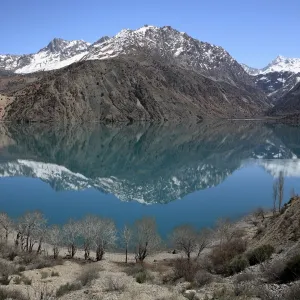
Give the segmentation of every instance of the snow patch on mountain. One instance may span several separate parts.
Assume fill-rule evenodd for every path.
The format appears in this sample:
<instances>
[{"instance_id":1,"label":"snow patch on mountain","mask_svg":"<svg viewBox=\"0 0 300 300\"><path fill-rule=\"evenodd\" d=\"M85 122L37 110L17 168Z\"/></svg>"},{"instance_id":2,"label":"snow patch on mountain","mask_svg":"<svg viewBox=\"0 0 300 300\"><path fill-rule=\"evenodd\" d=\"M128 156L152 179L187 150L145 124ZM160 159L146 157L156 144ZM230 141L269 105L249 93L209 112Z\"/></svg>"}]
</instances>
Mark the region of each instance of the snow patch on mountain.
<instances>
[{"instance_id":1,"label":"snow patch on mountain","mask_svg":"<svg viewBox=\"0 0 300 300\"><path fill-rule=\"evenodd\" d=\"M61 39L54 38L50 43L35 54L23 55L0 55L0 69L9 70L13 71L16 73L30 73L40 71L58 69L66 66L78 61L85 55L88 53L87 51L91 44L81 40L68 41Z\"/></svg>"},{"instance_id":2,"label":"snow patch on mountain","mask_svg":"<svg viewBox=\"0 0 300 300\"><path fill-rule=\"evenodd\" d=\"M289 177L300 177L300 160L294 159L283 159L277 160L279 159L275 160L261 160L259 163L260 167L261 166L275 178L279 176L280 172L283 172L284 176Z\"/></svg>"}]
</instances>

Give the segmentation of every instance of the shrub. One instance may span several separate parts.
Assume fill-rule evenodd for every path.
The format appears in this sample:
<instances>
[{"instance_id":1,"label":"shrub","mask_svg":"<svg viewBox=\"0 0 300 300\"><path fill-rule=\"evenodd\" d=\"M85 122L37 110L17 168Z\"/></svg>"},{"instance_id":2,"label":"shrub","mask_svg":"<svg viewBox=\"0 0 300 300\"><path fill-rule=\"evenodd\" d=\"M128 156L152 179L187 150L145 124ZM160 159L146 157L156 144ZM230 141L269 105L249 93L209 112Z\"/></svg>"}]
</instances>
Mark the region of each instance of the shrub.
<instances>
[{"instance_id":1,"label":"shrub","mask_svg":"<svg viewBox=\"0 0 300 300\"><path fill-rule=\"evenodd\" d=\"M174 277L173 279L176 280L182 278L189 282L193 282L195 275L201 268L199 264L198 263L193 261L189 261L186 259L178 258L180 259L175 260L173 269Z\"/></svg>"},{"instance_id":2,"label":"shrub","mask_svg":"<svg viewBox=\"0 0 300 300\"><path fill-rule=\"evenodd\" d=\"M0 300L4 300L8 299L13 300L29 300L28 298L24 296L21 292L17 291L8 290L1 288L0 289Z\"/></svg>"},{"instance_id":3,"label":"shrub","mask_svg":"<svg viewBox=\"0 0 300 300\"><path fill-rule=\"evenodd\" d=\"M49 276L48 272L42 271L41 274L41 279L44 279L48 277Z\"/></svg>"},{"instance_id":4,"label":"shrub","mask_svg":"<svg viewBox=\"0 0 300 300\"><path fill-rule=\"evenodd\" d=\"M10 275L16 273L16 269L15 266L10 263L6 262L1 262L0 260L0 284L4 285L8 285L10 281Z\"/></svg>"},{"instance_id":5,"label":"shrub","mask_svg":"<svg viewBox=\"0 0 300 300\"><path fill-rule=\"evenodd\" d=\"M228 266L235 256L243 254L246 250L246 243L243 239L239 238L241 239L236 239L231 241L215 247L211 252L209 256L212 266L213 271L220 274L227 274L228 272Z\"/></svg>"},{"instance_id":6,"label":"shrub","mask_svg":"<svg viewBox=\"0 0 300 300\"><path fill-rule=\"evenodd\" d=\"M84 268L82 272L78 277L77 279L80 283L81 281L82 286L86 286L88 285L94 280L98 278L99 278L99 268L98 268L94 266L91 266Z\"/></svg>"},{"instance_id":7,"label":"shrub","mask_svg":"<svg viewBox=\"0 0 300 300\"><path fill-rule=\"evenodd\" d=\"M249 265L249 261L248 260L245 256L239 255L232 259L228 266L228 271L227 271L229 275L232 275L240 272L245 270Z\"/></svg>"},{"instance_id":8,"label":"shrub","mask_svg":"<svg viewBox=\"0 0 300 300\"><path fill-rule=\"evenodd\" d=\"M235 283L239 284L239 283L252 281L256 279L256 275L251 273L240 273L242 274L238 274L235 279Z\"/></svg>"},{"instance_id":9,"label":"shrub","mask_svg":"<svg viewBox=\"0 0 300 300\"><path fill-rule=\"evenodd\" d=\"M297 285L293 286L287 291L285 296L284 299L287 300L299 300L300 298L300 284L298 283Z\"/></svg>"},{"instance_id":10,"label":"shrub","mask_svg":"<svg viewBox=\"0 0 300 300\"><path fill-rule=\"evenodd\" d=\"M15 257L19 256L18 255L18 253L16 251L12 250L8 253L8 255L7 256L10 261L13 261Z\"/></svg>"},{"instance_id":11,"label":"shrub","mask_svg":"<svg viewBox=\"0 0 300 300\"><path fill-rule=\"evenodd\" d=\"M147 281L152 281L153 279L153 278L149 272L145 269L142 270L142 271L136 274L135 279L136 277L136 282L141 284L146 282Z\"/></svg>"},{"instance_id":12,"label":"shrub","mask_svg":"<svg viewBox=\"0 0 300 300\"><path fill-rule=\"evenodd\" d=\"M256 248L247 254L248 259L251 266L254 265L261 263L271 258L271 257L275 250L273 246L266 244L268 245L263 245L257 248Z\"/></svg>"},{"instance_id":13,"label":"shrub","mask_svg":"<svg viewBox=\"0 0 300 300\"><path fill-rule=\"evenodd\" d=\"M22 260L22 265L27 267L26 268L29 270L37 269L50 268L58 265L62 265L64 262L62 258L54 259L51 257L44 256L35 254L36 253L21 253L20 256Z\"/></svg>"},{"instance_id":14,"label":"shrub","mask_svg":"<svg viewBox=\"0 0 300 300\"><path fill-rule=\"evenodd\" d=\"M123 292L125 290L125 286L124 284L120 282L118 278L114 278L110 277L107 280L107 287L106 291L109 292L115 292L113 291Z\"/></svg>"},{"instance_id":15,"label":"shrub","mask_svg":"<svg viewBox=\"0 0 300 300\"><path fill-rule=\"evenodd\" d=\"M135 277L135 275L141 272L145 269L144 265L137 263L133 265L131 264L127 264L125 270L124 268L124 272L129 276L131 276Z\"/></svg>"},{"instance_id":16,"label":"shrub","mask_svg":"<svg viewBox=\"0 0 300 300\"><path fill-rule=\"evenodd\" d=\"M60 275L59 272L52 271L51 273L51 277L58 277Z\"/></svg>"},{"instance_id":17,"label":"shrub","mask_svg":"<svg viewBox=\"0 0 300 300\"><path fill-rule=\"evenodd\" d=\"M0 261L0 276L3 275L1 276L11 275L17 273L17 271L16 267L12 264L8 262Z\"/></svg>"},{"instance_id":18,"label":"shrub","mask_svg":"<svg viewBox=\"0 0 300 300\"><path fill-rule=\"evenodd\" d=\"M137 274L136 277L136 282L141 284L142 283L146 282L147 278L146 272L141 272Z\"/></svg>"},{"instance_id":19,"label":"shrub","mask_svg":"<svg viewBox=\"0 0 300 300\"><path fill-rule=\"evenodd\" d=\"M286 264L287 263L281 260L275 260L265 265L264 266L263 274L266 279L267 279L269 283L275 283L279 281L282 273L284 271Z\"/></svg>"},{"instance_id":20,"label":"shrub","mask_svg":"<svg viewBox=\"0 0 300 300\"><path fill-rule=\"evenodd\" d=\"M18 276L14 278L14 283L18 285L21 284L22 281L20 276Z\"/></svg>"},{"instance_id":21,"label":"shrub","mask_svg":"<svg viewBox=\"0 0 300 300\"><path fill-rule=\"evenodd\" d=\"M22 272L26 270L25 266L21 266L18 268L18 272Z\"/></svg>"},{"instance_id":22,"label":"shrub","mask_svg":"<svg viewBox=\"0 0 300 300\"><path fill-rule=\"evenodd\" d=\"M2 277L0 279L0 285L9 285L10 282L9 275L2 275Z\"/></svg>"},{"instance_id":23,"label":"shrub","mask_svg":"<svg viewBox=\"0 0 300 300\"><path fill-rule=\"evenodd\" d=\"M29 279L29 278L25 276L21 276L21 278L22 282L26 285L31 285L32 283L32 279Z\"/></svg>"},{"instance_id":24,"label":"shrub","mask_svg":"<svg viewBox=\"0 0 300 300\"><path fill-rule=\"evenodd\" d=\"M36 255L32 253L30 254L26 253L26 254L22 256L22 260L25 265L29 265L30 264L35 260L36 260L37 256Z\"/></svg>"},{"instance_id":25,"label":"shrub","mask_svg":"<svg viewBox=\"0 0 300 300\"><path fill-rule=\"evenodd\" d=\"M213 276L208 272L204 270L200 270L195 274L193 282L194 286L199 288L212 282Z\"/></svg>"},{"instance_id":26,"label":"shrub","mask_svg":"<svg viewBox=\"0 0 300 300\"><path fill-rule=\"evenodd\" d=\"M83 287L82 286L80 282L77 282L73 283L68 283L61 286L59 288L56 293L56 296L59 297L63 296L64 295L73 291L79 290Z\"/></svg>"},{"instance_id":27,"label":"shrub","mask_svg":"<svg viewBox=\"0 0 300 300\"><path fill-rule=\"evenodd\" d=\"M293 257L287 262L286 266L280 276L280 281L283 283L285 283L300 279L300 255L297 255Z\"/></svg>"}]
</instances>

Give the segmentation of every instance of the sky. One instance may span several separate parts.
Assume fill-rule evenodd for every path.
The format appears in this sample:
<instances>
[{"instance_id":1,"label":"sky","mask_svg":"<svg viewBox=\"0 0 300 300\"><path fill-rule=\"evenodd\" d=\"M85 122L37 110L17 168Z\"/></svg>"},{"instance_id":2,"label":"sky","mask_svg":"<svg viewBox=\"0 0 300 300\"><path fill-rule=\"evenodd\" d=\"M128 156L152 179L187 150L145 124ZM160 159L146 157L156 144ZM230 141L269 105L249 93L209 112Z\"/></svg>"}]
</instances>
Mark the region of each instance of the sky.
<instances>
[{"instance_id":1,"label":"sky","mask_svg":"<svg viewBox=\"0 0 300 300\"><path fill-rule=\"evenodd\" d=\"M160 26L168 25L186 33L199 40L222 46L238 61L253 67L264 67L279 55L290 57L300 57L300 41L299 37L300 19L300 0L155 0L141 1L128 0L1 0L0 35L0 54L22 54L33 53L44 47L55 37L71 40L76 39L82 39L89 42L93 42L106 35L113 36L124 28L137 29L146 24Z\"/></svg>"}]
</instances>

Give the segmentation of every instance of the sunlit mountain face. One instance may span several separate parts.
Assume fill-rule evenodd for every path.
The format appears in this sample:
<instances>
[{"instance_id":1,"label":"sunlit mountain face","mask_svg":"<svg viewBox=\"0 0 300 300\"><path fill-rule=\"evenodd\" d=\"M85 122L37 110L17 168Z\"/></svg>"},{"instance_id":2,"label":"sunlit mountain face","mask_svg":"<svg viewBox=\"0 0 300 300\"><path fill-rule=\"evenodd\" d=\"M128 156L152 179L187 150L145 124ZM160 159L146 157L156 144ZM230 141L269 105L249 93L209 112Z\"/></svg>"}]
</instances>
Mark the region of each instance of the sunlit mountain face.
<instances>
[{"instance_id":1,"label":"sunlit mountain face","mask_svg":"<svg viewBox=\"0 0 300 300\"><path fill-rule=\"evenodd\" d=\"M0 132L0 177L18 177L37 178L49 185L57 192L70 191L81 191L92 189L113 195L123 201L136 201L147 204L166 203L182 198L194 192L216 187L238 170L249 164L255 164L275 178L282 170L286 176L300 176L300 162L297 157L300 153L300 134L298 128L283 125L243 122L202 123L190 125L186 124L157 124L143 123L117 126L93 125L70 125L53 126L37 124L26 125L2 125Z\"/></svg>"}]
</instances>

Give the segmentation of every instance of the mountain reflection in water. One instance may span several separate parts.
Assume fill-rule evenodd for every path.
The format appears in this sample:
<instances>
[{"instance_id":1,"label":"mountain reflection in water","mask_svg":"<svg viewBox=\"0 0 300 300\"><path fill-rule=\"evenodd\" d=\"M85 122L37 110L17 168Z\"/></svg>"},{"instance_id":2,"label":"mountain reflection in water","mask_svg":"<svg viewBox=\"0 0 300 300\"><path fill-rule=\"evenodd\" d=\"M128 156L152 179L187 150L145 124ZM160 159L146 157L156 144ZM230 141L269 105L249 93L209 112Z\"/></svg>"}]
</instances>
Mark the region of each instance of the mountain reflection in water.
<instances>
[{"instance_id":1,"label":"mountain reflection in water","mask_svg":"<svg viewBox=\"0 0 300 300\"><path fill-rule=\"evenodd\" d=\"M243 169L250 165L261 168L274 177L282 170L287 177L300 177L300 128L284 125L255 122L232 121L228 122L189 124L161 124L141 123L113 126L94 124L57 126L38 124L21 125L3 124L0 128L0 192L6 188L1 182L7 177L20 178L38 178L54 189L58 194L64 191L74 191L81 192L91 189L99 191L99 194L111 194L123 201L136 201L147 204L162 204L184 198L195 192L219 186L226 178L230 178L235 171ZM223 195L225 201L234 193L240 193L238 184L228 195ZM271 185L265 187L271 198ZM251 181L252 176L249 172L247 179Z\"/></svg>"}]
</instances>

